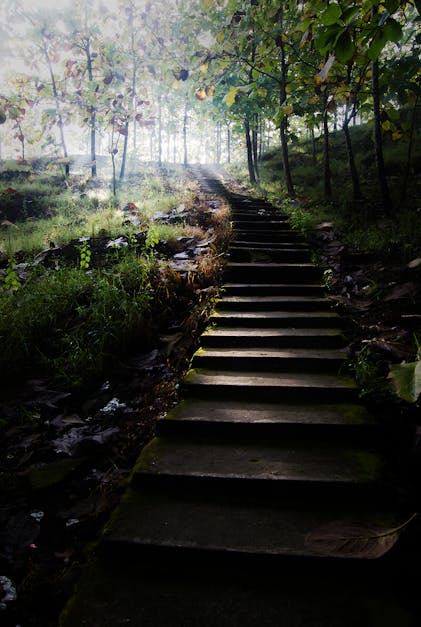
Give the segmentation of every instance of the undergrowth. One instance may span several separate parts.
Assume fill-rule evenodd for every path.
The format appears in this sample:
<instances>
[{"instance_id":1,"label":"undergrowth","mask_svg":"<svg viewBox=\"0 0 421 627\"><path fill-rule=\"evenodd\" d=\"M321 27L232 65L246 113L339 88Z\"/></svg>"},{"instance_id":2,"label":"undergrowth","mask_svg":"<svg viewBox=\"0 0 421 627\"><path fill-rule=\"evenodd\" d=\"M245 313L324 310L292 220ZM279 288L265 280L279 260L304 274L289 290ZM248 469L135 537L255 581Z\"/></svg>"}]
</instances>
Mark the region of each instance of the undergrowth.
<instances>
[{"instance_id":1,"label":"undergrowth","mask_svg":"<svg viewBox=\"0 0 421 627\"><path fill-rule=\"evenodd\" d=\"M0 339L2 346L0 357L0 369L3 381L17 376L21 377L39 368L39 372L49 375L57 383L75 387L90 380L112 360L123 354L138 341L145 339L145 331L152 297L151 275L156 269L156 263L153 257L139 257L127 253L120 262L108 269L98 269L86 271L82 268L68 267L34 273L21 289L2 296L0 300Z\"/></svg>"},{"instance_id":2,"label":"undergrowth","mask_svg":"<svg viewBox=\"0 0 421 627\"><path fill-rule=\"evenodd\" d=\"M259 165L260 181L254 188L247 181L247 169L245 164L234 164L228 168L232 175L243 182L248 192L265 197L280 207L290 216L293 226L307 234L318 224L326 221L333 222L335 230L342 242L352 249L387 257L393 256L396 261L405 263L421 253L421 142L415 142L412 157L407 198L404 202L401 198L402 174L406 166L407 144L404 140L397 142L385 141L385 163L394 210L390 215L385 215L379 206L379 197L372 138L372 129L368 124L351 128L356 160L365 199L361 204L353 202L346 153L342 131L331 134L332 201L323 198L323 168L320 139L316 142L317 152L314 159L311 142L307 141L291 144L290 157L297 199L292 201L288 199L283 180L283 172L280 150L275 149L264 155Z\"/></svg>"}]
</instances>

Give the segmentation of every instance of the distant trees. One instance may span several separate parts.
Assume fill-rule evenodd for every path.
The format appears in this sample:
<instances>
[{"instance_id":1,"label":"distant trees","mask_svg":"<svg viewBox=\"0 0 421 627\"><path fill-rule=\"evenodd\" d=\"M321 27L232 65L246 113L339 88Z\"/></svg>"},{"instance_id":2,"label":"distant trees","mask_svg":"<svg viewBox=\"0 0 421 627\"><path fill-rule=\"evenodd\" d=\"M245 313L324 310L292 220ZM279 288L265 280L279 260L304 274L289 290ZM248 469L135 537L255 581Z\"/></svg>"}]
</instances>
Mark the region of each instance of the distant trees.
<instances>
[{"instance_id":1,"label":"distant trees","mask_svg":"<svg viewBox=\"0 0 421 627\"><path fill-rule=\"evenodd\" d=\"M26 49L26 68L19 80L27 86L16 91L16 81L1 98L0 122L13 124L21 156L25 154L27 111L38 110L44 146L57 150L68 165L67 125L77 123L89 139L91 176L96 176L98 141L106 137L114 173L114 187L125 175L128 152L137 153L140 139L148 137L150 158L159 161L176 158L187 163L192 124L196 130L194 139L218 161L231 158L232 149L240 137L245 148L251 181L259 179L258 160L266 141L267 128L277 128L281 147L285 186L290 197L296 194L289 161L290 142L294 140L293 126L314 139L317 129L323 137L324 188L327 199L332 195L329 133L340 125L347 145L350 181L356 201L364 194L355 162L350 128L358 118L373 122L373 138L381 197L385 210L391 210L382 150L385 134L394 141L408 141L408 160L413 150L415 113L420 102L419 54L421 45L419 0L343 0L278 3L271 0L169 0L164 5L143 0L119 0L116 8L105 8L96 0L76 1L70 12L23 12L15 0L15 17L26 21L31 47ZM403 180L402 196L408 182ZM117 158L121 169L117 178Z\"/></svg>"}]
</instances>

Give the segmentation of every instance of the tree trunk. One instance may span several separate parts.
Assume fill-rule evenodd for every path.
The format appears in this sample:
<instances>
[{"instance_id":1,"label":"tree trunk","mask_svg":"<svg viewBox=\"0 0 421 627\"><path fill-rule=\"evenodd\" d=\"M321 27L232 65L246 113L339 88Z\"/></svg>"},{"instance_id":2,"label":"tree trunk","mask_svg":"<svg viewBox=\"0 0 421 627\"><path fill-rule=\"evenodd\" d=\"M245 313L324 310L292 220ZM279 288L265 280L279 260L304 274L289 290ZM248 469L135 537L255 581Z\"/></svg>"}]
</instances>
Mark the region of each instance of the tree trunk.
<instances>
[{"instance_id":1,"label":"tree trunk","mask_svg":"<svg viewBox=\"0 0 421 627\"><path fill-rule=\"evenodd\" d=\"M90 148L91 170L91 175L94 179L97 175L96 152L96 111L91 109L90 126Z\"/></svg>"},{"instance_id":2,"label":"tree trunk","mask_svg":"<svg viewBox=\"0 0 421 627\"><path fill-rule=\"evenodd\" d=\"M391 213L391 201L385 168L383 151L382 132L381 128L380 109L379 78L379 62L375 61L372 65L372 91L373 103L374 125L374 133L375 155L378 179L383 209L386 213Z\"/></svg>"},{"instance_id":3,"label":"tree trunk","mask_svg":"<svg viewBox=\"0 0 421 627\"><path fill-rule=\"evenodd\" d=\"M228 122L227 125L227 135L226 137L227 141L226 146L227 144L227 163L231 163L231 133L230 122Z\"/></svg>"},{"instance_id":4,"label":"tree trunk","mask_svg":"<svg viewBox=\"0 0 421 627\"><path fill-rule=\"evenodd\" d=\"M280 124L280 136L283 166L285 179L288 194L292 199L296 196L292 178L289 160L289 155L287 134L288 126L288 119L286 115L284 115ZM278 21L281 33L280 42L281 68L280 93L280 106L282 107L286 100L286 89L288 74L288 67L286 57L284 41L282 36L283 30L283 6L281 3L280 8Z\"/></svg>"},{"instance_id":5,"label":"tree trunk","mask_svg":"<svg viewBox=\"0 0 421 627\"><path fill-rule=\"evenodd\" d=\"M331 183L330 156L329 134L328 121L328 96L325 90L323 99L324 103L323 122L323 154L324 176L324 195L326 199L330 199L332 194Z\"/></svg>"},{"instance_id":6,"label":"tree trunk","mask_svg":"<svg viewBox=\"0 0 421 627\"><path fill-rule=\"evenodd\" d=\"M411 162L414 139L416 124L416 118L417 110L419 99L419 95L417 95L413 109L411 119L411 125L409 131L408 146L407 153L406 166L404 172L401 188L401 199L402 201L406 200L407 194L407 189L408 183L411 167Z\"/></svg>"},{"instance_id":7,"label":"tree trunk","mask_svg":"<svg viewBox=\"0 0 421 627\"><path fill-rule=\"evenodd\" d=\"M353 197L355 201L359 201L363 199L360 184L358 172L356 167L353 148L349 128L349 124L350 120L347 115L342 127L344 132L347 151L349 165L350 169L351 179L353 191Z\"/></svg>"},{"instance_id":8,"label":"tree trunk","mask_svg":"<svg viewBox=\"0 0 421 627\"><path fill-rule=\"evenodd\" d=\"M97 175L96 152L96 110L94 106L89 107L90 117L90 147L91 169L91 175L94 179ZM87 61L87 66L89 81L92 82L93 80L92 55L91 57L90 42L88 38L87 40L85 50L86 57Z\"/></svg>"},{"instance_id":9,"label":"tree trunk","mask_svg":"<svg viewBox=\"0 0 421 627\"><path fill-rule=\"evenodd\" d=\"M162 164L162 98L160 93L158 96L158 165L161 166Z\"/></svg>"},{"instance_id":10,"label":"tree trunk","mask_svg":"<svg viewBox=\"0 0 421 627\"><path fill-rule=\"evenodd\" d=\"M314 166L318 165L317 164L317 155L316 142L315 137L314 128L310 128L310 135L312 150L312 161Z\"/></svg>"},{"instance_id":11,"label":"tree trunk","mask_svg":"<svg viewBox=\"0 0 421 627\"><path fill-rule=\"evenodd\" d=\"M221 123L217 122L215 131L216 137L216 163L219 165L221 161Z\"/></svg>"},{"instance_id":12,"label":"tree trunk","mask_svg":"<svg viewBox=\"0 0 421 627\"><path fill-rule=\"evenodd\" d=\"M250 124L247 118L245 121L245 134L246 138L247 156L248 169L249 173L249 178L251 183L256 183L255 168L254 170L253 157L252 144L250 130Z\"/></svg>"},{"instance_id":13,"label":"tree trunk","mask_svg":"<svg viewBox=\"0 0 421 627\"><path fill-rule=\"evenodd\" d=\"M188 102L187 98L186 98L184 110L183 127L183 143L184 153L183 162L184 166L187 166L188 162L187 136L188 118Z\"/></svg>"},{"instance_id":14,"label":"tree trunk","mask_svg":"<svg viewBox=\"0 0 421 627\"><path fill-rule=\"evenodd\" d=\"M122 159L120 171L120 175L119 177L120 181L123 181L125 176L126 166L127 156L128 144L129 126L129 122L127 121L125 125L125 130L124 141Z\"/></svg>"},{"instance_id":15,"label":"tree trunk","mask_svg":"<svg viewBox=\"0 0 421 627\"><path fill-rule=\"evenodd\" d=\"M284 116L281 121L280 130L280 137L281 145L282 159L284 170L285 181L287 188L288 194L292 199L296 196L292 178L289 160L288 146L287 135L287 131L288 121L287 116Z\"/></svg>"},{"instance_id":16,"label":"tree trunk","mask_svg":"<svg viewBox=\"0 0 421 627\"><path fill-rule=\"evenodd\" d=\"M43 34L43 46L42 48L47 65L49 70L52 89L53 95L55 100L57 112L57 117L60 137L60 141L62 148L63 157L66 161L65 166L65 174L67 178L70 173L70 165L67 161L68 157L67 145L66 144L64 132L64 125L62 116L60 108L60 104L58 91L54 73L50 57L45 40Z\"/></svg>"},{"instance_id":17,"label":"tree trunk","mask_svg":"<svg viewBox=\"0 0 421 627\"><path fill-rule=\"evenodd\" d=\"M252 137L253 162L255 171L256 179L259 179L258 158L258 115L254 114L253 118Z\"/></svg>"}]
</instances>

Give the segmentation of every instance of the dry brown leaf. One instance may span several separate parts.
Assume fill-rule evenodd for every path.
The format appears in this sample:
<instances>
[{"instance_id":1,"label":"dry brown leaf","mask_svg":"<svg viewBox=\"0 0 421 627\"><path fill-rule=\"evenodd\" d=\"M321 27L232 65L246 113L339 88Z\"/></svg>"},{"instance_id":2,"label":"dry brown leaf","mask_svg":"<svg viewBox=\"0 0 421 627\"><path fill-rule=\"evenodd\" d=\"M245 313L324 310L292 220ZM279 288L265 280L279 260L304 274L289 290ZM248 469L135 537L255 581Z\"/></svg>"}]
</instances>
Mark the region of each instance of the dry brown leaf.
<instances>
[{"instance_id":1,"label":"dry brown leaf","mask_svg":"<svg viewBox=\"0 0 421 627\"><path fill-rule=\"evenodd\" d=\"M367 525L338 522L333 522L319 527L307 535L305 541L306 547L319 554L330 557L361 559L376 559L387 553L398 540L401 530L408 525L417 514L413 514L409 519L399 526L392 528L385 528L375 525Z\"/></svg>"}]
</instances>

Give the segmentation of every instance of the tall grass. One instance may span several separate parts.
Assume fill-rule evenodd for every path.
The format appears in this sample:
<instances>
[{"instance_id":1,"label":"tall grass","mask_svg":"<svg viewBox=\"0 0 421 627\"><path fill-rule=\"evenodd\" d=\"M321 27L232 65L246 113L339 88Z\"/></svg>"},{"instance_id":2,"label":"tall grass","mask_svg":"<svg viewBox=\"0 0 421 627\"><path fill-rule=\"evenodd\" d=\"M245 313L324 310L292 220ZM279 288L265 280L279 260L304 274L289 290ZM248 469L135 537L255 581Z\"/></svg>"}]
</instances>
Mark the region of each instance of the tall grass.
<instances>
[{"instance_id":1,"label":"tall grass","mask_svg":"<svg viewBox=\"0 0 421 627\"><path fill-rule=\"evenodd\" d=\"M2 347L0 355L0 370L3 382L9 378L38 370L50 376L58 383L73 387L89 382L109 363L146 336L145 331L150 304L152 299L151 276L157 266L153 257L143 258L127 253L122 260L107 270L101 269L85 271L79 268L63 268L34 273L22 288L10 294L3 294L0 300L0 340Z\"/></svg>"}]
</instances>

